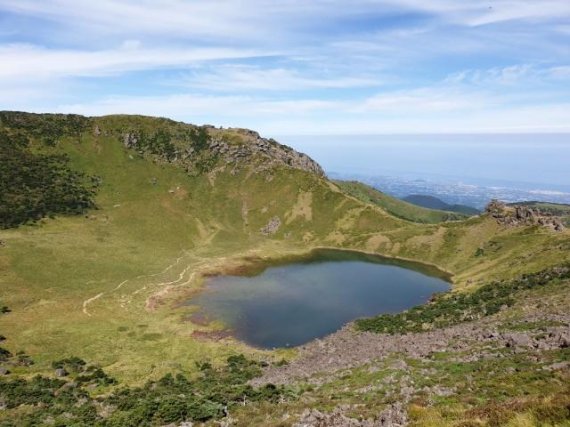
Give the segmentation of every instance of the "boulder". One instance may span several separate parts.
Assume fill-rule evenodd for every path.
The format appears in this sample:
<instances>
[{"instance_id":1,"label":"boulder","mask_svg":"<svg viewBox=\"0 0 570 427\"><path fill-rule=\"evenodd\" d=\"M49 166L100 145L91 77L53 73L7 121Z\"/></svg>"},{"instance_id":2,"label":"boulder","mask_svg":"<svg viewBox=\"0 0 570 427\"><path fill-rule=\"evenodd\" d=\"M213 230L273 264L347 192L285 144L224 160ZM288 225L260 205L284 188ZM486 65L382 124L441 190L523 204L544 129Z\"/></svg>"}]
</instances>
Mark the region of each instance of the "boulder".
<instances>
[{"instance_id":1,"label":"boulder","mask_svg":"<svg viewBox=\"0 0 570 427\"><path fill-rule=\"evenodd\" d=\"M503 337L505 341L505 346L509 348L533 347L533 340L527 335L523 333L511 333L507 334L504 334Z\"/></svg>"},{"instance_id":2,"label":"boulder","mask_svg":"<svg viewBox=\"0 0 570 427\"><path fill-rule=\"evenodd\" d=\"M61 368L59 368L54 371L56 377L64 377L68 375L68 373L65 369Z\"/></svg>"}]
</instances>

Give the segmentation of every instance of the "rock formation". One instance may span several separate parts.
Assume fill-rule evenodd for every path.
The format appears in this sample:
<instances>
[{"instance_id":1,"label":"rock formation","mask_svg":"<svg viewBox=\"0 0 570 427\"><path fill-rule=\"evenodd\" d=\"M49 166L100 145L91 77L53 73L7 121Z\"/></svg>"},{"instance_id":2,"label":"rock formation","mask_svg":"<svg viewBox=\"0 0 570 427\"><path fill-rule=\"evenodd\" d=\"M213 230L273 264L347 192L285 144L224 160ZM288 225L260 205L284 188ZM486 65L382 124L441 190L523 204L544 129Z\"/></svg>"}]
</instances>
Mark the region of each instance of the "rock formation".
<instances>
[{"instance_id":1,"label":"rock formation","mask_svg":"<svg viewBox=\"0 0 570 427\"><path fill-rule=\"evenodd\" d=\"M182 162L189 172L199 169L203 172L202 168L197 168L197 163L207 162L210 166L219 165L227 165L238 169L245 164L255 165L258 171L269 169L276 166L285 166L310 172L320 176L325 175L321 166L308 156L295 150L272 139L263 138L256 132L245 129L232 129L220 130L209 126L201 127L207 130L207 140L204 146L197 146L192 141L173 135L167 134L168 142L160 141L165 147L151 146L157 143L149 141L149 135L145 135L140 131L121 132L119 139L125 148L137 150L141 154L148 152L159 154L170 162ZM170 143L170 150L166 156L164 148ZM97 131L102 132L99 126ZM157 135L151 134L150 138Z\"/></svg>"},{"instance_id":2,"label":"rock formation","mask_svg":"<svg viewBox=\"0 0 570 427\"><path fill-rule=\"evenodd\" d=\"M545 213L536 208L535 209L520 205L514 205L508 206L504 203L494 199L485 207L485 212L497 220L499 224L509 227L526 226L538 225L548 227L556 231L563 231L565 228L560 218L549 213Z\"/></svg>"},{"instance_id":3,"label":"rock formation","mask_svg":"<svg viewBox=\"0 0 570 427\"><path fill-rule=\"evenodd\" d=\"M320 165L303 153L298 152L288 146L280 144L276 140L263 138L256 132L242 129L239 129L235 131L244 137L244 143L238 144L231 144L225 141L221 138L212 138L209 144L210 148L214 153L218 154L228 163L236 163L248 158L256 156L262 158L269 165L282 164L297 169L299 169L314 173L320 176L324 176L324 172Z\"/></svg>"},{"instance_id":4,"label":"rock formation","mask_svg":"<svg viewBox=\"0 0 570 427\"><path fill-rule=\"evenodd\" d=\"M275 234L278 230L281 224L281 221L279 217L275 216L275 217L271 218L269 222L264 227L260 229L260 232L264 235L271 235Z\"/></svg>"}]
</instances>

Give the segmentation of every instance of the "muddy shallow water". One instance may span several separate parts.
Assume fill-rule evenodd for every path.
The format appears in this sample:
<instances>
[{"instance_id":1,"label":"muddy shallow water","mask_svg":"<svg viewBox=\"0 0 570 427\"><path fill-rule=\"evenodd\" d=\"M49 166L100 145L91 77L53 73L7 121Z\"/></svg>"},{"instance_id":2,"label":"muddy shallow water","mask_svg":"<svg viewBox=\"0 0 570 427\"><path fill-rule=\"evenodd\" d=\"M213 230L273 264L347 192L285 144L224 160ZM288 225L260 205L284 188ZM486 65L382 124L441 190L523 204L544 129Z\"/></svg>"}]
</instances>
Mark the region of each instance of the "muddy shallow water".
<instances>
[{"instance_id":1,"label":"muddy shallow water","mask_svg":"<svg viewBox=\"0 0 570 427\"><path fill-rule=\"evenodd\" d=\"M425 302L435 293L447 291L450 287L445 274L429 266L348 251L326 250L316 250L306 256L260 265L241 271L241 275L228 275L206 278L203 292L189 300L187 304L200 307L197 315L210 319L222 321L236 338L256 347L269 348L296 346L335 331L354 319L384 313L395 313Z\"/></svg>"}]
</instances>

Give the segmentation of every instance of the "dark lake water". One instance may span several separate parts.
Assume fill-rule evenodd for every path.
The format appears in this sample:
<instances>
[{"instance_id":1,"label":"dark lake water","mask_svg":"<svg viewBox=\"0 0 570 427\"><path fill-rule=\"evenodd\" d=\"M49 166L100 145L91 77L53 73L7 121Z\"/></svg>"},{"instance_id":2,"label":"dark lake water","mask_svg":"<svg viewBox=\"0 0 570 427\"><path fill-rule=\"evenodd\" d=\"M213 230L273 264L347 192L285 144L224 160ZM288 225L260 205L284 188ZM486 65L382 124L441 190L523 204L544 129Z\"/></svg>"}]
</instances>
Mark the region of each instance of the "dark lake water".
<instances>
[{"instance_id":1,"label":"dark lake water","mask_svg":"<svg viewBox=\"0 0 570 427\"><path fill-rule=\"evenodd\" d=\"M247 272L248 276L217 276L206 279L204 291L187 303L200 307L199 315L211 320L221 320L236 338L256 347L267 348L296 346L333 332L354 319L384 313L396 313L425 302L436 292L447 291L450 287L445 275L431 267L352 252L331 250L318 250L305 257L264 265L258 265Z\"/></svg>"}]
</instances>

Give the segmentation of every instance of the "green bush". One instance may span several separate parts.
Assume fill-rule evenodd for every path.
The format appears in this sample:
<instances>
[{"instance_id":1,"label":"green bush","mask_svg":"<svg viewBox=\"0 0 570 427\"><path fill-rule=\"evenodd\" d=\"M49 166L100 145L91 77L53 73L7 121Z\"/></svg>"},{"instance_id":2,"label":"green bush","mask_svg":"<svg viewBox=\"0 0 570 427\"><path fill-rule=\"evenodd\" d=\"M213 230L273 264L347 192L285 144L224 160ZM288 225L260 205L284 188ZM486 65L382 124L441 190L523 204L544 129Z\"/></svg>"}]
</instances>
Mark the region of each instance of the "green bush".
<instances>
[{"instance_id":1,"label":"green bush","mask_svg":"<svg viewBox=\"0 0 570 427\"><path fill-rule=\"evenodd\" d=\"M228 357L226 366L218 369L207 363L199 364L199 374L191 379L181 374L174 376L169 374L156 381L150 381L141 387L121 388L95 399L86 391L88 385L95 384L101 386L114 384L102 369L88 365L76 356L52 363L53 368L75 369L80 372L72 379L64 380L38 376L30 380L20 379L10 380L0 379L0 401L4 402L8 410L17 408L22 405L29 405L27 411L22 412L14 422L0 425L44 425L49 418L55 425L92 425L104 427L136 426L155 426L186 421L201 422L224 417L229 409L235 405L254 402L276 402L284 396L292 396L291 392L282 387L267 385L256 390L246 383L261 373L261 364L247 359L242 355ZM96 406L109 408L109 415L103 416L97 413Z\"/></svg>"},{"instance_id":2,"label":"green bush","mask_svg":"<svg viewBox=\"0 0 570 427\"><path fill-rule=\"evenodd\" d=\"M95 186L81 173L70 169L68 156L63 155L35 153L28 149L20 147L18 143L8 140L2 140L0 144L0 228L9 228L30 222L34 222L44 217L59 214L80 214L95 206L93 199L95 192Z\"/></svg>"},{"instance_id":3,"label":"green bush","mask_svg":"<svg viewBox=\"0 0 570 427\"><path fill-rule=\"evenodd\" d=\"M385 314L370 318L359 319L355 322L357 330L392 334L423 331L427 329L440 328L463 322L477 319L497 313L504 306L512 306L515 302L515 295L521 291L545 285L556 279L570 278L570 267L559 267L532 274L525 275L510 281L494 282L484 285L471 293L436 294L428 304L414 307L407 311L396 314Z\"/></svg>"},{"instance_id":4,"label":"green bush","mask_svg":"<svg viewBox=\"0 0 570 427\"><path fill-rule=\"evenodd\" d=\"M59 360L59 361L52 362L53 369L65 369L71 372L82 372L87 363L82 359L74 356L69 358Z\"/></svg>"}]
</instances>

